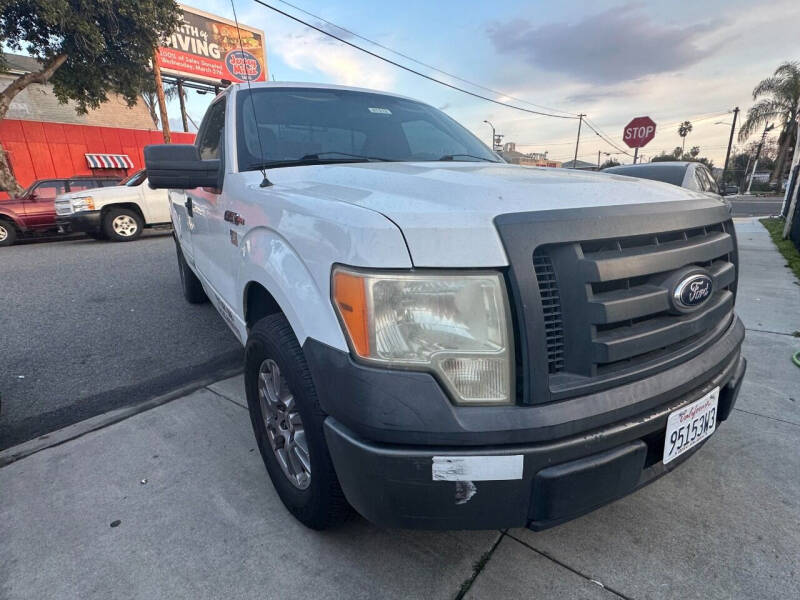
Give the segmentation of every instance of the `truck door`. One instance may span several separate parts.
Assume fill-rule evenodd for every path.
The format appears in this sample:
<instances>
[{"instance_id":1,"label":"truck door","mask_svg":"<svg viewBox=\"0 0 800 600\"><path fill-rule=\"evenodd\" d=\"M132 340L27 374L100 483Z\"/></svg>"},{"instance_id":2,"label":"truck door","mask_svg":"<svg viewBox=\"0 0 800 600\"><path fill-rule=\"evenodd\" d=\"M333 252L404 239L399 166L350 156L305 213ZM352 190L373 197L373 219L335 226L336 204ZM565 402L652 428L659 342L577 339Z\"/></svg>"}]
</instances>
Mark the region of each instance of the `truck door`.
<instances>
[{"instance_id":1,"label":"truck door","mask_svg":"<svg viewBox=\"0 0 800 600\"><path fill-rule=\"evenodd\" d=\"M49 181L46 180L39 183L33 188L25 199L24 206L26 223L30 228L40 230L55 228L55 209L54 202L57 195L62 194L66 192L66 186L64 181L55 180Z\"/></svg>"},{"instance_id":2,"label":"truck door","mask_svg":"<svg viewBox=\"0 0 800 600\"><path fill-rule=\"evenodd\" d=\"M150 188L146 179L138 188L143 212L146 217L148 224L168 223L170 220L170 212L169 197L166 190L161 189L155 190Z\"/></svg>"},{"instance_id":3,"label":"truck door","mask_svg":"<svg viewBox=\"0 0 800 600\"><path fill-rule=\"evenodd\" d=\"M191 230L191 237L194 254L195 264L216 295L212 300L217 303L222 293L220 286L225 285L232 276L231 272L220 272L217 256L223 245L212 233L218 231L215 221L223 219L221 204L222 197L220 190L212 188L196 188L186 190L186 204L191 206L193 226ZM225 105L227 96L217 99L208 110L199 130L196 143L201 160L223 159L223 135L226 114ZM225 299L229 304L231 299Z\"/></svg>"}]
</instances>

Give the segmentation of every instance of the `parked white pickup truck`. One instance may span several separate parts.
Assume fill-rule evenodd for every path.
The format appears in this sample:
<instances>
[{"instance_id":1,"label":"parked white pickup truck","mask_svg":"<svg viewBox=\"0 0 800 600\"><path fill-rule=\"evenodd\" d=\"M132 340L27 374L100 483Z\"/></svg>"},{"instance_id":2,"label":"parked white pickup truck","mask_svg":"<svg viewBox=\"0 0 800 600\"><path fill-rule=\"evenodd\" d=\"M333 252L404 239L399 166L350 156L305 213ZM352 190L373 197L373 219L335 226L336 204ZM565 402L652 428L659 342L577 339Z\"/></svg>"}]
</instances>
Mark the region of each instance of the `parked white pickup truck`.
<instances>
[{"instance_id":1,"label":"parked white pickup truck","mask_svg":"<svg viewBox=\"0 0 800 600\"><path fill-rule=\"evenodd\" d=\"M739 352L745 329L733 312L738 267L735 231L724 204L705 195L656 182L610 175L507 165L470 133L437 109L406 98L363 90L321 85L269 83L229 87L209 107L194 146L162 145L144 149L150 185L169 189L180 274L188 302L211 300L246 348L245 383L252 424L267 471L287 508L306 525L319 529L337 521L350 504L371 521L389 526L440 528L549 527L583 514L651 482L688 458L732 412L746 366Z\"/></svg>"},{"instance_id":2,"label":"parked white pickup truck","mask_svg":"<svg viewBox=\"0 0 800 600\"><path fill-rule=\"evenodd\" d=\"M116 186L86 190L60 195L55 199L56 224L62 232L84 232L95 239L108 239L114 241L132 241L139 238L145 228L170 224L169 200L167 191L152 189L148 184L146 170L140 170Z\"/></svg>"}]
</instances>

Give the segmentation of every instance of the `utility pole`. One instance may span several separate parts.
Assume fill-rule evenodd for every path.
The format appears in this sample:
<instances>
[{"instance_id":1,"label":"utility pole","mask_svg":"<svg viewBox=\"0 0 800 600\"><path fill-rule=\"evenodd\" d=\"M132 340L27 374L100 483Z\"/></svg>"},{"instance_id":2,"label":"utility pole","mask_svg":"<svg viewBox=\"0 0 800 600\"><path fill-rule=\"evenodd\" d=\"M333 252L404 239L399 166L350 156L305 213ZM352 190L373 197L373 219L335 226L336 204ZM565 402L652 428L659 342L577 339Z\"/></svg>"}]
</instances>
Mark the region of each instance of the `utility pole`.
<instances>
[{"instance_id":1,"label":"utility pole","mask_svg":"<svg viewBox=\"0 0 800 600\"><path fill-rule=\"evenodd\" d=\"M166 103L164 92L163 83L161 75L157 49L154 49L153 60L153 68L156 88L156 92L159 106L161 124L164 143L168 144L171 143L171 137L168 119Z\"/></svg>"},{"instance_id":2,"label":"utility pole","mask_svg":"<svg viewBox=\"0 0 800 600\"><path fill-rule=\"evenodd\" d=\"M728 168L730 156L735 129L738 113L740 109L738 106L733 109L733 119L730 132L729 143L727 149L726 157L720 181L723 185L724 183L725 176Z\"/></svg>"},{"instance_id":3,"label":"utility pole","mask_svg":"<svg viewBox=\"0 0 800 600\"><path fill-rule=\"evenodd\" d=\"M754 177L758 164L759 159L767 133L774 128L774 124L766 125L763 133L757 150L753 167L747 189L745 193L749 195L751 188Z\"/></svg>"},{"instance_id":4,"label":"utility pole","mask_svg":"<svg viewBox=\"0 0 800 600\"><path fill-rule=\"evenodd\" d=\"M579 116L579 125L577 135L576 145L574 159L573 164L573 168L577 168L577 161L580 138L582 122L583 119L586 115L582 113Z\"/></svg>"},{"instance_id":5,"label":"utility pole","mask_svg":"<svg viewBox=\"0 0 800 600\"><path fill-rule=\"evenodd\" d=\"M184 132L189 132L188 123L185 102L183 84L183 80L179 78L177 80L177 90L178 92L180 109L183 127Z\"/></svg>"},{"instance_id":6,"label":"utility pole","mask_svg":"<svg viewBox=\"0 0 800 600\"><path fill-rule=\"evenodd\" d=\"M487 124L491 127L492 131L491 146L492 151L496 150L495 149L495 142L496 138L495 133L495 128L492 123L487 120L482 121Z\"/></svg>"},{"instance_id":7,"label":"utility pole","mask_svg":"<svg viewBox=\"0 0 800 600\"><path fill-rule=\"evenodd\" d=\"M597 163L598 171L600 170L601 162L601 152L602 151L598 150L598 158Z\"/></svg>"}]
</instances>

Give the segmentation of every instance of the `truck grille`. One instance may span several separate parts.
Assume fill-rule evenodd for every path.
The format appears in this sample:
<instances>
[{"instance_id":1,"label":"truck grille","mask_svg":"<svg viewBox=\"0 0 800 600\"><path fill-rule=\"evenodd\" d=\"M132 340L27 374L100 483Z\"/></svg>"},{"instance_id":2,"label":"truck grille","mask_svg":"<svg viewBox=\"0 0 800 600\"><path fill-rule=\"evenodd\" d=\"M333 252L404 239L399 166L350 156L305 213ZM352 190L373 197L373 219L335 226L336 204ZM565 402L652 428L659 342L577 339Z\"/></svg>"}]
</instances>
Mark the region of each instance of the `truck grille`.
<instances>
[{"instance_id":1,"label":"truck grille","mask_svg":"<svg viewBox=\"0 0 800 600\"><path fill-rule=\"evenodd\" d=\"M736 287L736 251L732 223L728 221L695 228L641 235L545 245L534 252L533 263L543 306L549 374L568 373L585 377L605 376L663 357L693 344L699 344L724 321L731 319ZM671 287L663 282L688 267L701 267L713 280L713 295L696 311L685 314L676 313L671 306Z\"/></svg>"},{"instance_id":2,"label":"truck grille","mask_svg":"<svg viewBox=\"0 0 800 600\"><path fill-rule=\"evenodd\" d=\"M564 369L564 336L559 291L554 272L552 262L546 252L538 250L534 254L533 259L542 302L545 326L548 364L548 372L552 374Z\"/></svg>"}]
</instances>

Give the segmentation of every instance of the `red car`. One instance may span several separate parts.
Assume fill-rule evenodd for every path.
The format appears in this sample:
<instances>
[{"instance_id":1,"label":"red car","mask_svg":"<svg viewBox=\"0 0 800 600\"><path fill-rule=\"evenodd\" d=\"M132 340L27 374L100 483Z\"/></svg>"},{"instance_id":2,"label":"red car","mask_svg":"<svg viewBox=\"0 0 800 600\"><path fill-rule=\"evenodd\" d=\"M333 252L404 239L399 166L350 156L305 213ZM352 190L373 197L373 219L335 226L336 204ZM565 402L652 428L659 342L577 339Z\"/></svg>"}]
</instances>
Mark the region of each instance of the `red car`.
<instances>
[{"instance_id":1,"label":"red car","mask_svg":"<svg viewBox=\"0 0 800 600\"><path fill-rule=\"evenodd\" d=\"M0 201L0 246L11 246L19 236L27 236L57 231L54 202L57 195L91 188L115 186L120 182L120 177L86 176L74 176L70 178L58 178L38 180L34 182L19 196Z\"/></svg>"}]
</instances>

